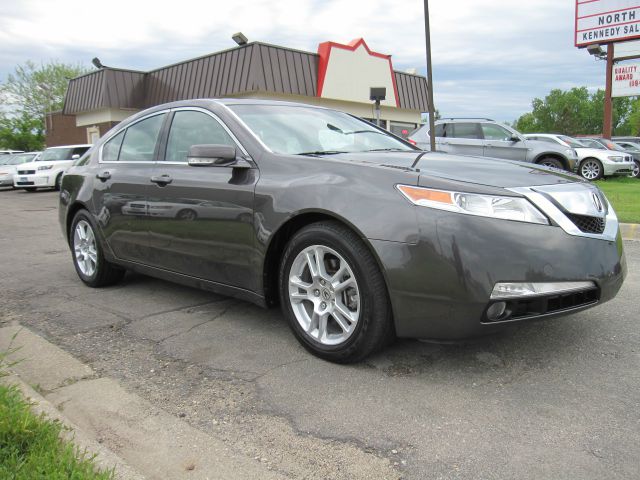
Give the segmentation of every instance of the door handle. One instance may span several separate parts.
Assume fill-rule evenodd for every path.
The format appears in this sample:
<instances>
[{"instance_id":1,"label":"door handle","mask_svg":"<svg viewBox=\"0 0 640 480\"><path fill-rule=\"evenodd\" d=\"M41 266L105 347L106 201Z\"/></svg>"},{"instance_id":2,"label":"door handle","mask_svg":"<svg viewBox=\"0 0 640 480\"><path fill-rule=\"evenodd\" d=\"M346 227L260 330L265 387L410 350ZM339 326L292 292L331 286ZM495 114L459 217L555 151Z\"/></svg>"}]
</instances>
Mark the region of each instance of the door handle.
<instances>
[{"instance_id":1,"label":"door handle","mask_svg":"<svg viewBox=\"0 0 640 480\"><path fill-rule=\"evenodd\" d=\"M109 171L106 171L96 174L96 178L104 182L105 181L111 178L111 175Z\"/></svg>"},{"instance_id":2,"label":"door handle","mask_svg":"<svg viewBox=\"0 0 640 480\"><path fill-rule=\"evenodd\" d=\"M155 183L160 186L164 186L171 183L174 180L168 175L163 175L159 176L152 176L150 180L151 182Z\"/></svg>"}]
</instances>

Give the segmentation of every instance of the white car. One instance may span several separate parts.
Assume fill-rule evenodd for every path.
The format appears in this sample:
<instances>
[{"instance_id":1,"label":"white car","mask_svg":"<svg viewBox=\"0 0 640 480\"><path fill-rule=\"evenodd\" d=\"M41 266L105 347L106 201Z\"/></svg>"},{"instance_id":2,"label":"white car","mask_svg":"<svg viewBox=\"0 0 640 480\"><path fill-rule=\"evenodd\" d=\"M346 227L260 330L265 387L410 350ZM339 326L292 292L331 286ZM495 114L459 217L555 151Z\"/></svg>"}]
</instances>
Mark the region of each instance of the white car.
<instances>
[{"instance_id":1,"label":"white car","mask_svg":"<svg viewBox=\"0 0 640 480\"><path fill-rule=\"evenodd\" d=\"M14 176L14 186L29 191L34 191L38 188L52 188L59 190L62 177L65 171L72 165L73 161L79 158L93 146L90 144L84 144L80 145L75 145L51 147L47 148L36 161L19 165Z\"/></svg>"},{"instance_id":2,"label":"white car","mask_svg":"<svg viewBox=\"0 0 640 480\"><path fill-rule=\"evenodd\" d=\"M37 159L41 152L28 152L26 153L20 153L12 155L8 161L0 166L0 187L14 186L14 175L18 166L27 162L31 162Z\"/></svg>"},{"instance_id":3,"label":"white car","mask_svg":"<svg viewBox=\"0 0 640 480\"><path fill-rule=\"evenodd\" d=\"M582 139L575 139L569 136L554 134L525 134L526 138L550 142L570 147L575 149L578 155L578 161L577 172L584 178L591 181L599 179L605 176L623 175L627 176L633 173L635 165L633 156L621 149L617 150L609 149L597 142L587 144L583 143Z\"/></svg>"}]
</instances>

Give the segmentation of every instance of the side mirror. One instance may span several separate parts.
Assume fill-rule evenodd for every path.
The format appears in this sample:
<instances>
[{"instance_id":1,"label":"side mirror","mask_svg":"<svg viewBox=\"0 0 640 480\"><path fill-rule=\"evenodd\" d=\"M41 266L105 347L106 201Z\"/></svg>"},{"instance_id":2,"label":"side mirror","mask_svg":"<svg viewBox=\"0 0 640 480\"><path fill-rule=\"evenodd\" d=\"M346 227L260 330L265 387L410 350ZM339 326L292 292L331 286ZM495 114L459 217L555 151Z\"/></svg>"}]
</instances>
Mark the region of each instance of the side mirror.
<instances>
[{"instance_id":1,"label":"side mirror","mask_svg":"<svg viewBox=\"0 0 640 480\"><path fill-rule=\"evenodd\" d=\"M73 156L72 154L71 160L76 160L80 158L80 155L78 154L74 154Z\"/></svg>"},{"instance_id":2,"label":"side mirror","mask_svg":"<svg viewBox=\"0 0 640 480\"><path fill-rule=\"evenodd\" d=\"M510 135L512 136L508 139L512 142L517 142L521 141L521 138L518 136L514 134L515 135Z\"/></svg>"},{"instance_id":3,"label":"side mirror","mask_svg":"<svg viewBox=\"0 0 640 480\"><path fill-rule=\"evenodd\" d=\"M206 144L204 145L192 145L189 150L187 156L187 163L191 166L228 166L236 163L236 148L228 145L214 144Z\"/></svg>"}]
</instances>

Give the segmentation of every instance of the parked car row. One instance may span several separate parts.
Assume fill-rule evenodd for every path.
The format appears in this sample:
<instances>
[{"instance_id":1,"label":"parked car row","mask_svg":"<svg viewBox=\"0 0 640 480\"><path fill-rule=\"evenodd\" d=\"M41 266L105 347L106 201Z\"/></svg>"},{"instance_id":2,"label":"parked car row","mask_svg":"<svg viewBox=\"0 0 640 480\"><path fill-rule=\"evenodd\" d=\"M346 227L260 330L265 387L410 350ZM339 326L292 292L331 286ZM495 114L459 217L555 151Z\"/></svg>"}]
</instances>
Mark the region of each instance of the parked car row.
<instances>
[{"instance_id":1,"label":"parked car row","mask_svg":"<svg viewBox=\"0 0 640 480\"><path fill-rule=\"evenodd\" d=\"M31 152L3 155L0 159L0 187L12 186L31 192L35 191L39 188L52 188L59 190L63 174L73 163L93 146L89 144L50 147L41 152Z\"/></svg>"},{"instance_id":2,"label":"parked car row","mask_svg":"<svg viewBox=\"0 0 640 480\"><path fill-rule=\"evenodd\" d=\"M640 177L640 138L632 137L620 137L610 140L594 137L589 137L576 139L565 135L549 134L521 134L509 126L500 124L488 118L449 118L438 120L435 124L435 141L437 150L447 153L518 160L575 172L590 181L613 175ZM423 125L412 133L409 137L410 142L425 150L429 150L430 134L428 125Z\"/></svg>"}]
</instances>

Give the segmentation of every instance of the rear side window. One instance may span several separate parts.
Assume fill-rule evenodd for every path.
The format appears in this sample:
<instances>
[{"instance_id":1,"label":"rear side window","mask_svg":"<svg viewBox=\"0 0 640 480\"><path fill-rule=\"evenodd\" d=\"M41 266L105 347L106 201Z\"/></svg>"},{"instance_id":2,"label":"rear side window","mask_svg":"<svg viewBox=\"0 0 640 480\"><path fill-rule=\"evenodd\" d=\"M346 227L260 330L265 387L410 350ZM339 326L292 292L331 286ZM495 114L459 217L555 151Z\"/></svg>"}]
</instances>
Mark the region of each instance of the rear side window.
<instances>
[{"instance_id":1,"label":"rear side window","mask_svg":"<svg viewBox=\"0 0 640 480\"><path fill-rule=\"evenodd\" d=\"M447 124L440 124L435 126L435 136L438 137L445 137L445 125Z\"/></svg>"},{"instance_id":2,"label":"rear side window","mask_svg":"<svg viewBox=\"0 0 640 480\"><path fill-rule=\"evenodd\" d=\"M447 136L457 138L478 139L482 139L477 123L454 123L449 125L449 130ZM453 132L450 130L453 129Z\"/></svg>"},{"instance_id":3,"label":"rear side window","mask_svg":"<svg viewBox=\"0 0 640 480\"><path fill-rule=\"evenodd\" d=\"M132 161L141 162L154 160L154 153L161 128L166 114L159 114L141 121L127 128L125 134L120 150L119 161Z\"/></svg>"},{"instance_id":4,"label":"rear side window","mask_svg":"<svg viewBox=\"0 0 640 480\"><path fill-rule=\"evenodd\" d=\"M202 112L194 111L179 111L174 114L168 139L166 154L166 161L175 162L186 162L189 149L192 145L213 144L217 144L237 146L221 124L214 118Z\"/></svg>"}]
</instances>

